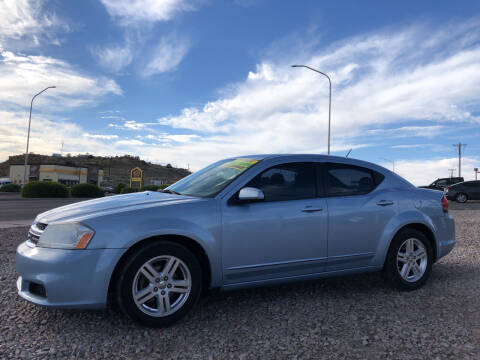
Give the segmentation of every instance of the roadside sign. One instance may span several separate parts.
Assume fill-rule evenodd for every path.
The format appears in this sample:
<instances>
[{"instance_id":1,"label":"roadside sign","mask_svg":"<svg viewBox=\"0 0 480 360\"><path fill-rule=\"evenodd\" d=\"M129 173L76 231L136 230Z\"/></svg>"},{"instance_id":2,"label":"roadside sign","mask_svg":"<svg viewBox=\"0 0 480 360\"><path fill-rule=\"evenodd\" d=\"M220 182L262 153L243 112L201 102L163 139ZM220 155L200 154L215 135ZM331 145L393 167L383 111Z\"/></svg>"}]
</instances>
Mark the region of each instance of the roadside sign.
<instances>
[{"instance_id":1,"label":"roadside sign","mask_svg":"<svg viewBox=\"0 0 480 360\"><path fill-rule=\"evenodd\" d=\"M136 168L131 169L130 174L130 187L133 188L142 188L143 172L140 168L136 167Z\"/></svg>"}]
</instances>

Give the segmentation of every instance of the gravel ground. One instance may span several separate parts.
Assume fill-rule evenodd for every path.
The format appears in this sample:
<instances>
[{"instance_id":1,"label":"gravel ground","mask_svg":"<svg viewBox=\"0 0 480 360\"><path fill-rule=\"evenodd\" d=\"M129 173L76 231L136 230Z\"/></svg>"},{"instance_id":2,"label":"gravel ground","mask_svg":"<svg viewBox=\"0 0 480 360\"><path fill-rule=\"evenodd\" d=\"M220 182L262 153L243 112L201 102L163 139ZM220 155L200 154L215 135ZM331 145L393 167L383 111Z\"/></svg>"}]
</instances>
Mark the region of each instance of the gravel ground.
<instances>
[{"instance_id":1,"label":"gravel ground","mask_svg":"<svg viewBox=\"0 0 480 360\"><path fill-rule=\"evenodd\" d=\"M109 358L128 359L132 358L239 359L377 358L426 359L480 359L480 210L451 211L456 220L458 243L453 252L434 266L431 279L424 288L410 293L398 292L388 287L379 274L348 277L206 295L194 311L181 322L166 329L147 329L132 323L123 315L113 311L80 311L44 309L25 302L16 296L14 260L15 247L25 238L26 228L2 229L0 233L0 358Z\"/></svg>"}]
</instances>

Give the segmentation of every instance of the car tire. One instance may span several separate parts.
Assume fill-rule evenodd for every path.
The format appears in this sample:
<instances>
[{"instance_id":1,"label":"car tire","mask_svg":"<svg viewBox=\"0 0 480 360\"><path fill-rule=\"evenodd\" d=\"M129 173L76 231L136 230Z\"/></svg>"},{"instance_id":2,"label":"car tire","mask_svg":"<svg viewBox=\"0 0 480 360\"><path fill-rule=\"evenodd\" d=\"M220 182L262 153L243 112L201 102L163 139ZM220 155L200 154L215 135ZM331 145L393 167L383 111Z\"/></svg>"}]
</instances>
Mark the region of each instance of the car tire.
<instances>
[{"instance_id":1,"label":"car tire","mask_svg":"<svg viewBox=\"0 0 480 360\"><path fill-rule=\"evenodd\" d=\"M458 193L455 198L455 200L459 203L466 203L468 199L467 195L463 193Z\"/></svg>"},{"instance_id":2,"label":"car tire","mask_svg":"<svg viewBox=\"0 0 480 360\"><path fill-rule=\"evenodd\" d=\"M116 286L116 299L121 310L136 322L151 327L162 327L170 325L184 317L194 306L200 297L202 286L202 271L199 261L191 251L182 245L171 241L161 241L152 243L138 249L130 255L119 273Z\"/></svg>"},{"instance_id":3,"label":"car tire","mask_svg":"<svg viewBox=\"0 0 480 360\"><path fill-rule=\"evenodd\" d=\"M430 243L424 233L414 229L404 229L396 235L392 241L387 257L384 270L388 278L393 286L400 290L409 291L415 290L423 286L430 275L433 262L433 251Z\"/></svg>"}]
</instances>

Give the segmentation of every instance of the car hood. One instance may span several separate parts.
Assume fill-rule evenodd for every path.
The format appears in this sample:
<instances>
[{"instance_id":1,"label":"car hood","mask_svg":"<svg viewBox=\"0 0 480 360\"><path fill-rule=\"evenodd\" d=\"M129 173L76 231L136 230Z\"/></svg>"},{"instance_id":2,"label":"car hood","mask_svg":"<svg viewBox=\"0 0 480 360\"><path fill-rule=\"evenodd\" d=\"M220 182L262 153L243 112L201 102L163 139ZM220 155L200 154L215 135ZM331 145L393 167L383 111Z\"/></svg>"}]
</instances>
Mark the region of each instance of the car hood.
<instances>
[{"instance_id":1,"label":"car hood","mask_svg":"<svg viewBox=\"0 0 480 360\"><path fill-rule=\"evenodd\" d=\"M148 191L143 192L112 196L91 200L83 201L53 209L40 214L36 217L35 222L46 223L70 221L79 221L86 218L119 212L134 210L147 207L161 206L179 203L197 201L201 201L201 198L179 195L156 192Z\"/></svg>"}]
</instances>

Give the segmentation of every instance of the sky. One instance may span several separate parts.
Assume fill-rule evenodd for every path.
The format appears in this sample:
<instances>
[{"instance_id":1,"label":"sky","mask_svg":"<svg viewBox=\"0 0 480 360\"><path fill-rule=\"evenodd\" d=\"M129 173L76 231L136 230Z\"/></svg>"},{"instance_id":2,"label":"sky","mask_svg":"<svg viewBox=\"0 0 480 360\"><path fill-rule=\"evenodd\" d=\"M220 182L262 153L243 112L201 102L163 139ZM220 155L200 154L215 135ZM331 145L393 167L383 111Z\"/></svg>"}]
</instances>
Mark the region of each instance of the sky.
<instances>
[{"instance_id":1,"label":"sky","mask_svg":"<svg viewBox=\"0 0 480 360\"><path fill-rule=\"evenodd\" d=\"M332 80L331 155L344 156L352 148L350 157L377 163L395 171L418 186L459 171L455 143L463 142L462 177L474 179L473 167L480 167L480 1L387 1L243 0L0 0L0 161L25 151L31 97L48 86L57 86L39 95L34 101L29 152L45 154L60 153L63 145L63 154L134 155L152 162L197 170L219 159L249 154L278 153L326 153L328 128L328 79L305 68L292 68L291 64L304 64L327 73Z\"/></svg>"}]
</instances>

